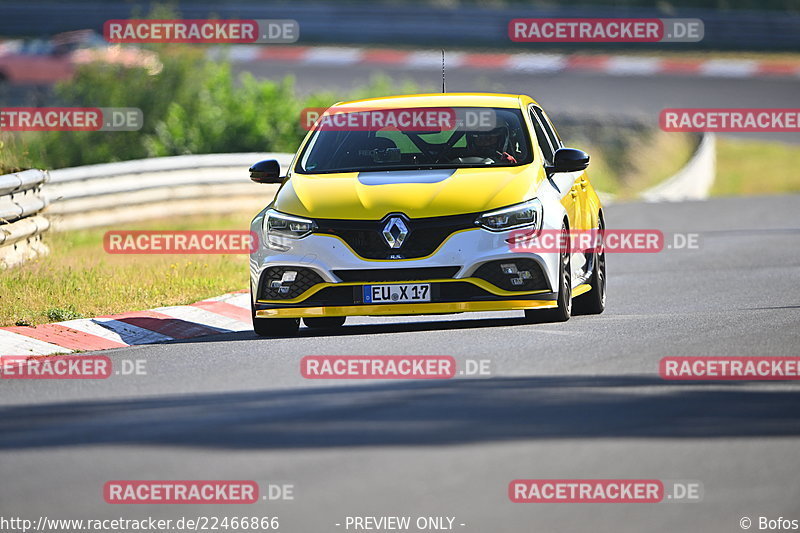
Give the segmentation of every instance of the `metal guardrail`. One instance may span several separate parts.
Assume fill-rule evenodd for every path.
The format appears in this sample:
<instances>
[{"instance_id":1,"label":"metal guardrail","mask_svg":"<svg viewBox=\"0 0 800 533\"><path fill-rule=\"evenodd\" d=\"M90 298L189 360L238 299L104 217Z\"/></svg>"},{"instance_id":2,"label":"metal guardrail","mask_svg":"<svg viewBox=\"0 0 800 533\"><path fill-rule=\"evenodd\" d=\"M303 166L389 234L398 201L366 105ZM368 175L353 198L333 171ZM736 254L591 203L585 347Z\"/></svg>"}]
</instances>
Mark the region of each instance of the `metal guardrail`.
<instances>
[{"instance_id":1,"label":"metal guardrail","mask_svg":"<svg viewBox=\"0 0 800 533\"><path fill-rule=\"evenodd\" d=\"M246 169L255 162L264 159L277 159L285 172L294 154L276 153L238 153L176 156L79 167L51 171L46 193L51 205L48 211L55 231L62 231L128 223L171 215L184 215L231 212L252 207L256 211L267 203L278 186L259 185L248 181Z\"/></svg>"},{"instance_id":2,"label":"metal guardrail","mask_svg":"<svg viewBox=\"0 0 800 533\"><path fill-rule=\"evenodd\" d=\"M702 137L696 151L683 168L670 178L648 190L642 192L640 196L645 200L651 202L702 200L707 198L714 183L716 171L716 136L712 133L705 133Z\"/></svg>"},{"instance_id":3,"label":"metal guardrail","mask_svg":"<svg viewBox=\"0 0 800 533\"><path fill-rule=\"evenodd\" d=\"M42 187L48 178L48 172L39 170L28 170L0 176L0 267L6 268L47 253L47 247L42 243L41 236L49 227L49 221L39 214L47 205L47 198L42 195Z\"/></svg>"}]
</instances>

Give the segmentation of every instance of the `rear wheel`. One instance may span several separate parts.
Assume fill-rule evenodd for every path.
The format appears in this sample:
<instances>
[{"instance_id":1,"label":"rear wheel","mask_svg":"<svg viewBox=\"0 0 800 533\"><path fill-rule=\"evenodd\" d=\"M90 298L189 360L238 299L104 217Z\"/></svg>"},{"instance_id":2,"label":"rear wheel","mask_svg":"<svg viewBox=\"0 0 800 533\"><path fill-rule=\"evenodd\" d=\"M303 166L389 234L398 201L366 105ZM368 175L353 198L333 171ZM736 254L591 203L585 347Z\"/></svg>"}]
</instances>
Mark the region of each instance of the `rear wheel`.
<instances>
[{"instance_id":1,"label":"rear wheel","mask_svg":"<svg viewBox=\"0 0 800 533\"><path fill-rule=\"evenodd\" d=\"M572 288L569 239L569 233L566 225L563 224L561 232L561 251L559 257L559 287L557 301L557 307L544 310L530 309L525 311L525 315L527 320L534 323L557 322L567 321L571 317L572 301Z\"/></svg>"},{"instance_id":2,"label":"rear wheel","mask_svg":"<svg viewBox=\"0 0 800 533\"><path fill-rule=\"evenodd\" d=\"M604 246L604 222L601 215L599 219L598 227L599 241L597 248L593 253L591 259L593 268L591 276L587 283L591 286L591 290L575 299L574 303L573 314L578 315L599 314L604 311L606 299L606 270Z\"/></svg>"},{"instance_id":3,"label":"rear wheel","mask_svg":"<svg viewBox=\"0 0 800 533\"><path fill-rule=\"evenodd\" d=\"M343 326L347 318L343 316L341 317L328 317L308 318L304 318L303 321L307 327L319 329L331 329Z\"/></svg>"}]
</instances>

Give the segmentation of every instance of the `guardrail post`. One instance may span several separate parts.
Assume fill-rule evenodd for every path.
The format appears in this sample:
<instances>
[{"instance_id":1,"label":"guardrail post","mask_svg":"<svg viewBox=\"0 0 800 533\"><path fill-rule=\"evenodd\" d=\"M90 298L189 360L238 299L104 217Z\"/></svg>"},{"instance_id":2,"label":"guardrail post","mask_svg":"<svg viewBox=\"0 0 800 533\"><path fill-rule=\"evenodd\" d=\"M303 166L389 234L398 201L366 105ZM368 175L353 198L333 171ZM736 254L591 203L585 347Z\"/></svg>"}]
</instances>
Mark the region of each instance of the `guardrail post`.
<instances>
[{"instance_id":1,"label":"guardrail post","mask_svg":"<svg viewBox=\"0 0 800 533\"><path fill-rule=\"evenodd\" d=\"M0 268L8 268L48 253L48 248L42 241L42 234L50 227L50 223L41 213L48 204L46 197L42 194L42 187L49 177L47 171L33 169L0 176Z\"/></svg>"}]
</instances>

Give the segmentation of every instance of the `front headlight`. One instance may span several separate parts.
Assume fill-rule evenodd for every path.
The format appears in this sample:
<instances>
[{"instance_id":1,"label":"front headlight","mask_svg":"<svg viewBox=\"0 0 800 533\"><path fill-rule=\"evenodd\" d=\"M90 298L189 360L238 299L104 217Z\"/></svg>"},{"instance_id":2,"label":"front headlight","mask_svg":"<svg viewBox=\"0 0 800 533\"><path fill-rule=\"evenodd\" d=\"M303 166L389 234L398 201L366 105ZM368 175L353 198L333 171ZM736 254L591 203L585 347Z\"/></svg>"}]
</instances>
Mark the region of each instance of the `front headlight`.
<instances>
[{"instance_id":1,"label":"front headlight","mask_svg":"<svg viewBox=\"0 0 800 533\"><path fill-rule=\"evenodd\" d=\"M504 208L482 214L476 220L476 224L488 230L497 232L520 228L529 228L537 230L541 227L543 212L543 207L538 197L520 204L517 204Z\"/></svg>"},{"instance_id":2,"label":"front headlight","mask_svg":"<svg viewBox=\"0 0 800 533\"><path fill-rule=\"evenodd\" d=\"M316 223L312 220L282 213L270 208L265 212L263 223L263 230L265 241L270 247L280 249L289 249L284 239L300 239L312 233L316 228Z\"/></svg>"}]
</instances>

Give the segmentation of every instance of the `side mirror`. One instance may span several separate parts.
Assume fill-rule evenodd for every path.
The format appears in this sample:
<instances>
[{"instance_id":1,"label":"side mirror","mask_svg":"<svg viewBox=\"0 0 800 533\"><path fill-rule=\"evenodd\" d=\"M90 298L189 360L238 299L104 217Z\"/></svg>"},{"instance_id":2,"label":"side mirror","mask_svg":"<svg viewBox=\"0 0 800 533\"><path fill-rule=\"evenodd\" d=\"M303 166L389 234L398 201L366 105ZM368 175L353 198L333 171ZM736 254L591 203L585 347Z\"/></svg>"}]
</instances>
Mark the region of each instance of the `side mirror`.
<instances>
[{"instance_id":1,"label":"side mirror","mask_svg":"<svg viewBox=\"0 0 800 533\"><path fill-rule=\"evenodd\" d=\"M553 166L547 168L548 173L573 172L582 171L588 167L590 158L588 154L580 150L572 148L559 148L554 155L554 162Z\"/></svg>"},{"instance_id":2,"label":"side mirror","mask_svg":"<svg viewBox=\"0 0 800 533\"><path fill-rule=\"evenodd\" d=\"M264 184L273 183L281 183L283 180L279 163L275 160L264 160L256 163L249 169L250 175L250 179L255 182Z\"/></svg>"}]
</instances>

